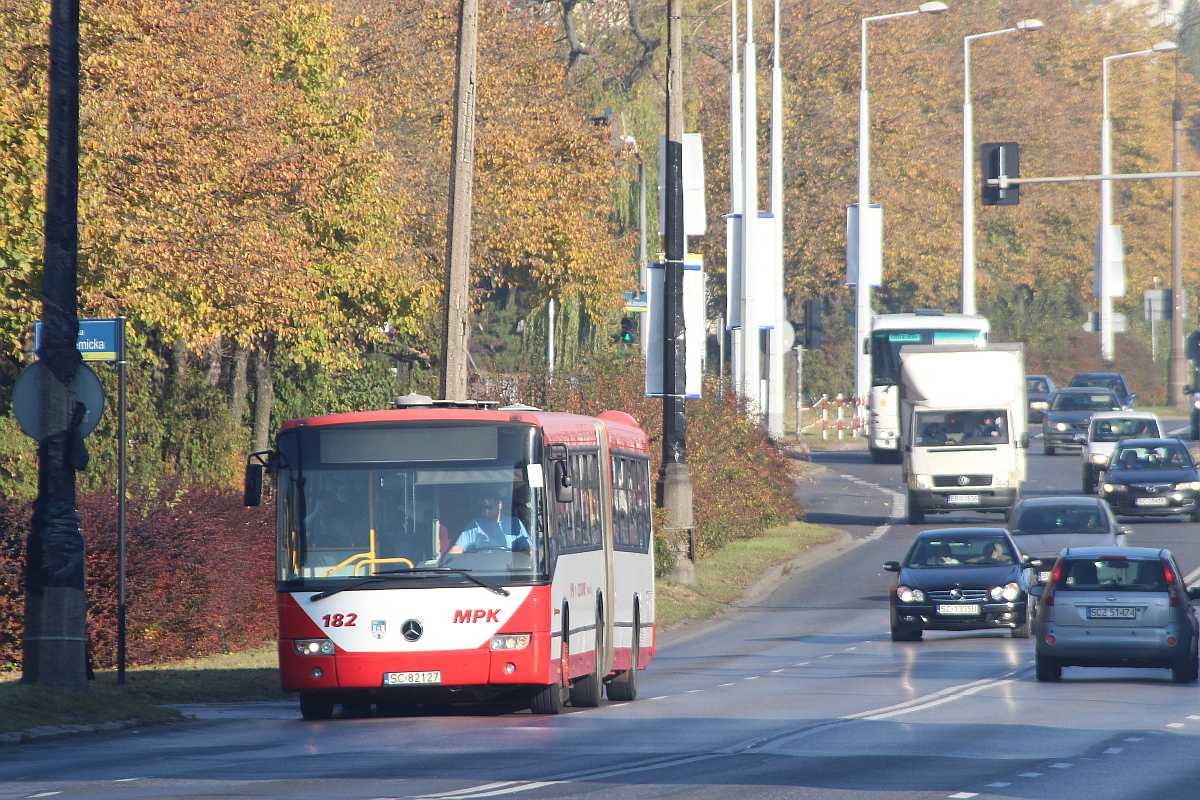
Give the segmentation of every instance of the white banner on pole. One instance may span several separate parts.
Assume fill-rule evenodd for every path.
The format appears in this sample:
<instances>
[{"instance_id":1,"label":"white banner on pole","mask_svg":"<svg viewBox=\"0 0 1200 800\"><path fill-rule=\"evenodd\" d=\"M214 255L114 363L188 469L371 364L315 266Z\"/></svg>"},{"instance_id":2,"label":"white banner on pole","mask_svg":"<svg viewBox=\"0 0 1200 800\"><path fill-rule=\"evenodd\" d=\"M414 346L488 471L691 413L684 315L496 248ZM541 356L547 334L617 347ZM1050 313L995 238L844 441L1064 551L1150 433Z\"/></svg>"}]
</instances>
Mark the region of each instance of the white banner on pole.
<instances>
[{"instance_id":1,"label":"white banner on pole","mask_svg":"<svg viewBox=\"0 0 1200 800\"><path fill-rule=\"evenodd\" d=\"M864 240L866 251L861 264L863 277L867 285L877 287L881 285L882 265L882 209L880 205L871 204L865 216L866 230ZM847 240L846 251L847 273L846 285L851 286L858 284L860 266L857 204L847 205Z\"/></svg>"},{"instance_id":2,"label":"white banner on pole","mask_svg":"<svg viewBox=\"0 0 1200 800\"><path fill-rule=\"evenodd\" d=\"M701 255L688 254L684 263L683 294L685 349L685 396L693 400L701 396L704 353L707 345L705 325L704 280ZM664 263L651 263L648 270L649 282L648 290L649 300L647 351L645 355L646 369L646 397L663 397L663 374L664 312L663 306L665 271Z\"/></svg>"},{"instance_id":3,"label":"white banner on pole","mask_svg":"<svg viewBox=\"0 0 1200 800\"><path fill-rule=\"evenodd\" d=\"M1095 297L1123 297L1126 293L1124 261L1123 231L1120 225L1109 226L1108 253L1103 289L1100 278L1101 256L1100 238L1102 226L1097 226L1094 250L1094 282L1093 293Z\"/></svg>"},{"instance_id":4,"label":"white banner on pole","mask_svg":"<svg viewBox=\"0 0 1200 800\"><path fill-rule=\"evenodd\" d=\"M706 231L706 213L704 183L703 147L701 134L685 134L683 139L682 172L684 237L704 235ZM666 139L665 135L659 135L660 152L659 187L659 219L660 235L666 218L665 205L665 189Z\"/></svg>"}]
</instances>

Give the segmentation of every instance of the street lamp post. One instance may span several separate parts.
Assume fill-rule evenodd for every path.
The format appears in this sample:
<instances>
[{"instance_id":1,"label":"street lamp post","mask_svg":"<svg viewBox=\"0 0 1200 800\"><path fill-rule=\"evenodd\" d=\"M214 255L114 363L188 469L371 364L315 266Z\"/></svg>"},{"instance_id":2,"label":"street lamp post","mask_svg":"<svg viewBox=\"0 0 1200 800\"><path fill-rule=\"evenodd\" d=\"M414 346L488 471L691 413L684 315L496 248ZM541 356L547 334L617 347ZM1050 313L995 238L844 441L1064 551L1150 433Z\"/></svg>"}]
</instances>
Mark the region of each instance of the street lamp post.
<instances>
[{"instance_id":1,"label":"street lamp post","mask_svg":"<svg viewBox=\"0 0 1200 800\"><path fill-rule=\"evenodd\" d=\"M962 211L962 286L961 294L962 314L976 314L975 291L975 225L974 168L973 112L971 96L970 44L973 40L1002 34L1040 30L1045 25L1041 20L1025 18L1012 27L964 37L964 79L963 134Z\"/></svg>"},{"instance_id":2,"label":"street lamp post","mask_svg":"<svg viewBox=\"0 0 1200 800\"><path fill-rule=\"evenodd\" d=\"M1184 297L1182 260L1182 179L1176 176L1172 181L1172 259L1171 282L1172 301L1171 306L1171 339L1168 374L1168 405L1179 410L1190 405L1184 394L1185 384L1191 383L1185 349L1184 323L1186 312ZM1173 122L1173 171L1182 172L1183 105L1179 89L1179 52L1177 48L1174 58L1175 88L1172 112ZM1176 40L1182 43L1185 32L1200 23L1200 20L1193 20L1176 31Z\"/></svg>"},{"instance_id":3,"label":"street lamp post","mask_svg":"<svg viewBox=\"0 0 1200 800\"><path fill-rule=\"evenodd\" d=\"M947 10L946 4L937 0L921 3L917 9L907 11L861 18L861 51L859 113L857 210L858 218L857 230L858 260L856 282L855 340L855 395L864 399L870 391L869 362L864 353L865 340L869 336L871 316L870 307L870 286L863 273L862 265L868 261L867 254L873 245L877 250L882 243L870 241L866 219L869 212L869 97L867 89L867 58L868 46L867 23L926 13L940 13Z\"/></svg>"},{"instance_id":4,"label":"street lamp post","mask_svg":"<svg viewBox=\"0 0 1200 800\"><path fill-rule=\"evenodd\" d=\"M1100 346L1102 360L1110 362L1115 359L1115 340L1112 322L1113 309L1112 292L1113 287L1109 285L1109 263L1113 256L1112 215L1112 180L1102 179L1101 184L1101 219L1097 242L1098 261L1097 268L1097 286L1099 290L1099 310ZM1162 41L1147 49L1105 57L1102 61L1102 119L1101 140L1102 176L1112 175L1111 130L1108 89L1109 80L1108 76L1109 62L1130 57L1172 51L1178 47L1173 41Z\"/></svg>"}]
</instances>

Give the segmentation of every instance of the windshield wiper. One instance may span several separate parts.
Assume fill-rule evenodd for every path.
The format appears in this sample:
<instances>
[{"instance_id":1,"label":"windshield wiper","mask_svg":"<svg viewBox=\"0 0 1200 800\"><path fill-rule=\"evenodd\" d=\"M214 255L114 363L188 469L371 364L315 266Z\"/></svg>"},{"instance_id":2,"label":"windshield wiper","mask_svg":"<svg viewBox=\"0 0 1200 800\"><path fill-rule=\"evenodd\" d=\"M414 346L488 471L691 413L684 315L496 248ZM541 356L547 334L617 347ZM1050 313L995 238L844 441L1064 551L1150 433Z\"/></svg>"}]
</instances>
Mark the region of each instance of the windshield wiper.
<instances>
[{"instance_id":1,"label":"windshield wiper","mask_svg":"<svg viewBox=\"0 0 1200 800\"><path fill-rule=\"evenodd\" d=\"M347 590L351 590L375 581L383 579L392 579L410 574L459 574L481 587L502 596L510 596L510 592L502 587L490 584L470 574L470 570L455 568L436 567L431 568L396 569L379 572L364 577L358 581L345 586L320 592L310 597L310 602L321 600Z\"/></svg>"}]
</instances>

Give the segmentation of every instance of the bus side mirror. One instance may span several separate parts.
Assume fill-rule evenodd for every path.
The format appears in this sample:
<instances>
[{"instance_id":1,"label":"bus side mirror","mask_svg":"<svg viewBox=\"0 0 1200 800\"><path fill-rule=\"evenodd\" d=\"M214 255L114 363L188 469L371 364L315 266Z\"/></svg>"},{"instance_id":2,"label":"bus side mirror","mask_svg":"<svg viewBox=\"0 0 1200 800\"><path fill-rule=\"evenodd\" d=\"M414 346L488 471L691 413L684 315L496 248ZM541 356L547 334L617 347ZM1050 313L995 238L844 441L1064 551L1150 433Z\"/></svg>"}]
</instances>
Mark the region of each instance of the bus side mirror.
<instances>
[{"instance_id":1,"label":"bus side mirror","mask_svg":"<svg viewBox=\"0 0 1200 800\"><path fill-rule=\"evenodd\" d=\"M261 505L264 469L263 464L248 463L245 470L244 491L244 506L257 506Z\"/></svg>"},{"instance_id":2,"label":"bus side mirror","mask_svg":"<svg viewBox=\"0 0 1200 800\"><path fill-rule=\"evenodd\" d=\"M248 455L244 481L244 506L257 506L261 504L265 471L278 464L278 454L271 451L260 451Z\"/></svg>"},{"instance_id":3,"label":"bus side mirror","mask_svg":"<svg viewBox=\"0 0 1200 800\"><path fill-rule=\"evenodd\" d=\"M561 503L572 502L575 496L572 477L566 461L554 461L554 475L555 497L557 502Z\"/></svg>"}]
</instances>

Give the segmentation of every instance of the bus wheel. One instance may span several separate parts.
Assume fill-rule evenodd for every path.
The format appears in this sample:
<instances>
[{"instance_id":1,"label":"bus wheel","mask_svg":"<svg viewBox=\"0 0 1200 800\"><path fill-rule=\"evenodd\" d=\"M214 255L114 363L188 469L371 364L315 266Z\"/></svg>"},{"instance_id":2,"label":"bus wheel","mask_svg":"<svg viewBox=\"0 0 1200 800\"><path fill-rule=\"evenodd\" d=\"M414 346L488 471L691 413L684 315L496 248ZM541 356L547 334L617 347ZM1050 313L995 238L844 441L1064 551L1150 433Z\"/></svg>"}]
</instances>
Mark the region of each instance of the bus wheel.
<instances>
[{"instance_id":1,"label":"bus wheel","mask_svg":"<svg viewBox=\"0 0 1200 800\"><path fill-rule=\"evenodd\" d=\"M640 627L638 618L635 614L633 633L633 640L631 650L631 661L630 668L610 681L607 687L607 695L610 701L634 701L637 696L637 676L640 657Z\"/></svg>"},{"instance_id":2,"label":"bus wheel","mask_svg":"<svg viewBox=\"0 0 1200 800\"><path fill-rule=\"evenodd\" d=\"M306 691L300 691L300 707L303 718L307 720L327 720L332 717L335 705L335 698L330 694L324 692Z\"/></svg>"},{"instance_id":3,"label":"bus wheel","mask_svg":"<svg viewBox=\"0 0 1200 800\"><path fill-rule=\"evenodd\" d=\"M603 695L602 668L604 653L603 616L598 609L596 619L596 625L594 665L591 673L580 678L570 685L569 693L572 706L577 707L599 707Z\"/></svg>"},{"instance_id":4,"label":"bus wheel","mask_svg":"<svg viewBox=\"0 0 1200 800\"><path fill-rule=\"evenodd\" d=\"M559 679L555 682L536 689L530 700L530 709L533 714L557 714L561 713L564 703L563 681L567 678L568 648L566 637L566 631L564 627L564 637L561 652L561 662Z\"/></svg>"}]
</instances>

